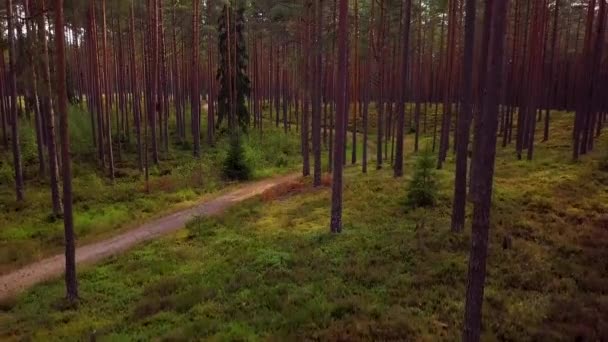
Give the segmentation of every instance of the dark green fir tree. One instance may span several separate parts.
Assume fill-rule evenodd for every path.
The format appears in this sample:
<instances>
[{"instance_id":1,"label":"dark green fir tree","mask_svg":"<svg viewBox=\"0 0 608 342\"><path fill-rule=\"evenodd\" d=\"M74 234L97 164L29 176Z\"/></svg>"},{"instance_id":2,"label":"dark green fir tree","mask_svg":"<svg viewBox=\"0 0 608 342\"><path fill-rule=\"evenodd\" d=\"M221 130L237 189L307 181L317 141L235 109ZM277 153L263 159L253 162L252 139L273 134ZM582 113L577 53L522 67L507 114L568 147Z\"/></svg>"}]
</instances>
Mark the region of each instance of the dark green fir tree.
<instances>
[{"instance_id":1,"label":"dark green fir tree","mask_svg":"<svg viewBox=\"0 0 608 342\"><path fill-rule=\"evenodd\" d=\"M220 128L225 119L227 119L230 133L235 135L237 128L245 132L249 124L249 112L245 102L250 93L250 81L247 75L248 54L246 48L244 7L241 3L235 11L231 5L225 4L218 21L218 29L219 37L218 42L220 57L217 76L220 86L218 97L218 115L217 128Z\"/></svg>"}]
</instances>

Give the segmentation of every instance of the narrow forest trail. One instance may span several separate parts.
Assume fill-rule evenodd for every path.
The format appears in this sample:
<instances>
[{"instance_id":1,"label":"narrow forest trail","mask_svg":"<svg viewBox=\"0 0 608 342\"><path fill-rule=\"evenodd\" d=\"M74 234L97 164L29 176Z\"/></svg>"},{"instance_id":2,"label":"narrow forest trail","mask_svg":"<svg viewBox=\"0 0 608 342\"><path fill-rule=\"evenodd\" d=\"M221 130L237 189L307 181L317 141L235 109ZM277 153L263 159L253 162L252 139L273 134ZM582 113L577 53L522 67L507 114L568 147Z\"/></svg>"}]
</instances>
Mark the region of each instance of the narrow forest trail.
<instances>
[{"instance_id":1,"label":"narrow forest trail","mask_svg":"<svg viewBox=\"0 0 608 342\"><path fill-rule=\"evenodd\" d=\"M129 250L139 244L178 230L185 227L186 223L198 216L211 216L219 213L235 205L260 194L272 188L300 178L302 173L298 172L287 175L275 177L247 184L237 189L211 200L203 202L194 206L148 222L143 224L138 227L115 236L103 240L78 247L76 251L76 261L78 265L95 263L109 257ZM64 273L65 267L65 256L61 253L30 264L6 274L0 276L0 300L10 298L41 282L58 277ZM375 142L371 138L368 144L368 155L375 156ZM347 159L347 169L361 164L350 164L350 154ZM348 131L347 136L347 142L352 141L352 131ZM372 157L367 159L370 164L376 160ZM207 109L207 104L203 103L203 109Z\"/></svg>"},{"instance_id":2,"label":"narrow forest trail","mask_svg":"<svg viewBox=\"0 0 608 342\"><path fill-rule=\"evenodd\" d=\"M300 177L301 173L293 173L288 175L277 177L246 184L235 190L190 208L146 223L132 230L104 240L78 247L76 251L76 261L78 265L94 263L111 256L124 252L141 243L175 231L185 227L187 222L198 216L209 216L217 214L235 205L253 197L261 194L269 189L294 180ZM0 301L18 294L39 283L62 275L65 269L65 258L62 253L31 264L7 274L0 276Z\"/></svg>"}]
</instances>

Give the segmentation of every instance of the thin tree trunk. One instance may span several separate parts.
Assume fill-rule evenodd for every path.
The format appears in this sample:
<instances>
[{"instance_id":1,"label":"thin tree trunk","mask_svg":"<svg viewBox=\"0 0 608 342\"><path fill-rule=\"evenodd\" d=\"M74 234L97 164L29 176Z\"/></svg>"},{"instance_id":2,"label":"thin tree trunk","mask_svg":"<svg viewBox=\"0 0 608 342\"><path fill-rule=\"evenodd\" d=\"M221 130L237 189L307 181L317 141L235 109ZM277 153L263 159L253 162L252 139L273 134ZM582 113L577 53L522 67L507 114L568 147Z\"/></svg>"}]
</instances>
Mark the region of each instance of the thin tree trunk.
<instances>
[{"instance_id":1,"label":"thin tree trunk","mask_svg":"<svg viewBox=\"0 0 608 342\"><path fill-rule=\"evenodd\" d=\"M402 46L401 44L402 51L401 74L401 84L399 89L401 93L397 100L397 115L396 150L394 170L394 177L403 177L403 171L404 127L405 121L404 114L407 95L408 64L409 54L409 40L410 30L411 8L411 0L403 0L403 19Z\"/></svg>"},{"instance_id":2,"label":"thin tree trunk","mask_svg":"<svg viewBox=\"0 0 608 342\"><path fill-rule=\"evenodd\" d=\"M194 145L194 149L193 153L196 158L200 158L201 154L200 145L200 111L199 70L198 66L199 44L199 0L193 0L193 16L192 27L193 31L192 40L192 61L191 84L191 112L192 132Z\"/></svg>"},{"instance_id":3,"label":"thin tree trunk","mask_svg":"<svg viewBox=\"0 0 608 342\"><path fill-rule=\"evenodd\" d=\"M557 83L554 77L554 72L555 56L557 44L557 31L559 19L559 0L555 0L555 9L552 33L551 48L551 52L548 70L548 77L547 82L549 86L547 87L546 104L546 110L545 117L543 138L543 142L548 140L549 138L550 116L553 97L557 88L555 85Z\"/></svg>"},{"instance_id":4,"label":"thin tree trunk","mask_svg":"<svg viewBox=\"0 0 608 342\"><path fill-rule=\"evenodd\" d=\"M363 132L362 155L362 172L367 174L368 154L368 130L369 122L368 124L369 106L369 100L370 70L371 66L366 64L365 69L366 71L365 76L363 94L363 111L362 118ZM368 63L371 63L372 58L368 58Z\"/></svg>"},{"instance_id":5,"label":"thin tree trunk","mask_svg":"<svg viewBox=\"0 0 608 342\"><path fill-rule=\"evenodd\" d=\"M376 167L378 170L382 168L383 161L382 146L382 138L384 133L383 128L384 104L384 96L383 92L384 88L384 64L382 61L384 57L384 1L380 0L380 12L381 10L380 19L378 24L379 36L379 42L376 50L380 50L376 57L378 61L379 83L378 99L376 103L377 119L377 153Z\"/></svg>"},{"instance_id":6,"label":"thin tree trunk","mask_svg":"<svg viewBox=\"0 0 608 342\"><path fill-rule=\"evenodd\" d=\"M463 110L459 113L458 120L458 139L456 161L456 171L452 215L451 228L453 232L461 232L464 228L465 222L467 169L470 126L472 111L473 54L475 34L476 8L475 0L466 0L465 38L462 88L463 92L461 103Z\"/></svg>"},{"instance_id":7,"label":"thin tree trunk","mask_svg":"<svg viewBox=\"0 0 608 342\"><path fill-rule=\"evenodd\" d=\"M0 119L2 127L2 141L4 149L8 151L8 142L7 121L8 111L7 105L5 93L6 93L5 84L6 86L5 71L5 63L4 58L0 58L0 80L3 82L0 82ZM4 49L0 47L0 54L4 57Z\"/></svg>"},{"instance_id":8,"label":"thin tree trunk","mask_svg":"<svg viewBox=\"0 0 608 342\"><path fill-rule=\"evenodd\" d=\"M10 110L12 143L13 161L13 165L15 173L15 180L16 198L19 202L24 201L24 183L22 165L22 159L20 146L18 108L17 86L16 69L16 48L14 35L15 29L13 23L13 5L12 0L6 0L7 16L7 22L9 53L9 82Z\"/></svg>"},{"instance_id":9,"label":"thin tree trunk","mask_svg":"<svg viewBox=\"0 0 608 342\"><path fill-rule=\"evenodd\" d=\"M322 105L321 101L322 93L322 38L321 34L322 30L322 13L323 9L322 0L315 0L315 18L314 33L315 47L314 66L313 89L314 93L313 97L312 140L314 160L313 186L321 186L321 115ZM284 96L283 101L286 100Z\"/></svg>"},{"instance_id":10,"label":"thin tree trunk","mask_svg":"<svg viewBox=\"0 0 608 342\"><path fill-rule=\"evenodd\" d=\"M309 129L309 105L313 81L312 82L310 73L311 61L310 50L311 46L310 41L311 36L310 23L311 17L309 8L307 7L305 16L306 20L304 31L304 42L305 48L304 65L305 75L304 73L305 91L303 99L302 124L301 138L302 140L302 150L303 162L302 173L304 177L309 176L310 174L309 137L310 136ZM277 105L276 124L277 128L279 123L278 118L278 107ZM273 92L276 99L276 88Z\"/></svg>"},{"instance_id":11,"label":"thin tree trunk","mask_svg":"<svg viewBox=\"0 0 608 342\"><path fill-rule=\"evenodd\" d=\"M346 100L347 54L347 44L346 39L348 31L347 21L348 19L348 0L339 0L338 48L337 71L337 104L336 126L333 174L332 185L332 196L331 219L330 229L332 233L340 233L342 230L342 218L343 176L343 160L344 136L345 120L347 116Z\"/></svg>"},{"instance_id":12,"label":"thin tree trunk","mask_svg":"<svg viewBox=\"0 0 608 342\"><path fill-rule=\"evenodd\" d=\"M59 188L59 169L58 165L55 126L55 120L52 89L50 81L51 77L50 75L48 43L45 29L40 29L45 27L44 16L39 16L38 21L38 39L42 47L41 58L41 70L43 85L45 91L44 98L44 104L46 116L47 145L49 164L49 169L51 194L53 213L56 217L62 215L62 209ZM46 10L45 0L39 0L39 10L43 12Z\"/></svg>"},{"instance_id":13,"label":"thin tree trunk","mask_svg":"<svg viewBox=\"0 0 608 342\"><path fill-rule=\"evenodd\" d=\"M423 10L419 10L418 16L417 39L417 50L416 73L416 84L414 85L416 102L415 105L415 116L414 120L415 128L415 134L414 151L418 152L419 148L420 130L421 101L423 88L422 79L422 61L421 59L423 46L422 43L422 11ZM418 4L418 8L422 9L422 0L419 0ZM426 115L425 118L425 124L424 126L426 131Z\"/></svg>"},{"instance_id":14,"label":"thin tree trunk","mask_svg":"<svg viewBox=\"0 0 608 342\"><path fill-rule=\"evenodd\" d=\"M57 91L58 107L60 122L61 147L62 161L64 218L65 242L65 268L66 296L68 301L72 302L78 299L78 288L76 274L75 245L75 240L73 224L72 201L72 176L70 150L70 146L67 109L66 74L65 49L65 41L63 7L63 0L55 0L55 33L56 53Z\"/></svg>"},{"instance_id":15,"label":"thin tree trunk","mask_svg":"<svg viewBox=\"0 0 608 342\"><path fill-rule=\"evenodd\" d=\"M44 178L45 172L44 143L43 127L42 120L41 107L38 88L38 75L35 64L34 56L37 52L37 46L35 46L35 39L29 39L29 43L27 47L28 68L30 69L32 96L32 100L33 104L37 151L39 164L39 176ZM23 0L24 13L26 17L31 15L30 0ZM33 35L34 28L28 19L25 24L26 26L26 35L31 38Z\"/></svg>"},{"instance_id":16,"label":"thin tree trunk","mask_svg":"<svg viewBox=\"0 0 608 342\"><path fill-rule=\"evenodd\" d=\"M360 103L359 84L360 80L359 59L359 16L358 1L355 1L354 12L354 22L355 30L354 45L355 43L353 59L354 61L352 71L354 74L354 80L352 89L354 97L353 101L354 103L353 121L352 136L352 140L351 163L355 164L357 160L357 118L359 114L360 109L359 105Z\"/></svg>"},{"instance_id":17,"label":"thin tree trunk","mask_svg":"<svg viewBox=\"0 0 608 342\"><path fill-rule=\"evenodd\" d=\"M157 0L150 0L148 4L150 45L149 49L150 53L150 64L149 68L150 76L149 80L150 88L150 106L148 115L149 123L150 135L152 154L152 161L155 165L159 165L158 145L156 124L158 119L160 106L159 101L159 48L158 19L158 11ZM198 68L194 70L198 73Z\"/></svg>"},{"instance_id":18,"label":"thin tree trunk","mask_svg":"<svg viewBox=\"0 0 608 342\"><path fill-rule=\"evenodd\" d=\"M455 70L456 48L457 16L457 0L451 0L448 13L448 34L447 45L446 68L446 77L443 107L442 123L441 127L439 149L439 154L438 158L437 169L442 169L449 149L450 141L450 135L452 107L452 85L455 77L454 68Z\"/></svg>"},{"instance_id":19,"label":"thin tree trunk","mask_svg":"<svg viewBox=\"0 0 608 342\"><path fill-rule=\"evenodd\" d=\"M138 165L140 172L143 172L144 168L143 158L141 128L141 119L142 115L141 106L140 91L138 81L138 76L136 58L136 50L135 31L134 8L133 0L130 7L131 53L131 85L132 91L133 111L136 129L137 150L138 160Z\"/></svg>"},{"instance_id":20,"label":"thin tree trunk","mask_svg":"<svg viewBox=\"0 0 608 342\"><path fill-rule=\"evenodd\" d=\"M103 71L105 102L103 98L101 102L105 104L104 108L106 121L108 152L108 161L110 178L113 182L114 179L114 161L112 141L112 126L111 121L112 93L110 83L110 75L108 70L110 66L107 49L107 35L106 12L106 0L102 0L102 56L104 64Z\"/></svg>"},{"instance_id":21,"label":"thin tree trunk","mask_svg":"<svg viewBox=\"0 0 608 342\"><path fill-rule=\"evenodd\" d=\"M158 22L159 46L160 60L158 65L159 71L159 96L160 108L159 115L161 118L161 139L163 151L168 155L169 151L169 97L168 74L165 38L165 30L163 9L161 5L162 1L157 1L158 9Z\"/></svg>"}]
</instances>

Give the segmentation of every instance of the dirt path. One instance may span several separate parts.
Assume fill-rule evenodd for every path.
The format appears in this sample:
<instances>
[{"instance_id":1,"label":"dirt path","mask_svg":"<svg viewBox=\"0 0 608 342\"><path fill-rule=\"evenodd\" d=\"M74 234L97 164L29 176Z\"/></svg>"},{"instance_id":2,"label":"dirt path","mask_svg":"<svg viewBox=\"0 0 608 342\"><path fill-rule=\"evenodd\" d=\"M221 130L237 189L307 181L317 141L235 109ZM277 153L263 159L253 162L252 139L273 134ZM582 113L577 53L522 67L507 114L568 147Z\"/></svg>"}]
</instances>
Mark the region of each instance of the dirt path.
<instances>
[{"instance_id":1,"label":"dirt path","mask_svg":"<svg viewBox=\"0 0 608 342\"><path fill-rule=\"evenodd\" d=\"M159 236L173 232L184 227L187 222L198 216L208 216L216 214L232 206L262 193L267 190L280 184L300 178L300 174L292 174L285 176L277 177L248 184L240 188L209 201L197 205L193 207L147 223L134 229L111 238L94 243L78 247L76 251L76 264L90 264L125 251L140 243L151 240ZM11 297L23 291L36 284L63 275L65 268L65 259L63 253L31 264L13 272L0 276L0 300Z\"/></svg>"}]
</instances>

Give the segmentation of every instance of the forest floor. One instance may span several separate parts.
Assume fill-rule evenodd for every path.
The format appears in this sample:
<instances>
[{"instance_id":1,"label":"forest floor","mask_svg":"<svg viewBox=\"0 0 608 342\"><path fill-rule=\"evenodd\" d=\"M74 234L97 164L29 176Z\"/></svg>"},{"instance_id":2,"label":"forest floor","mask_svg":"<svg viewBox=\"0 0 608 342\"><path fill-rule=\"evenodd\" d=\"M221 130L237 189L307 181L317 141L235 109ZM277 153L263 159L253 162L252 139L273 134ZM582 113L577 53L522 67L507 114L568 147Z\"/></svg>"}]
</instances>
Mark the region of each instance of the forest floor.
<instances>
[{"instance_id":1,"label":"forest floor","mask_svg":"<svg viewBox=\"0 0 608 342\"><path fill-rule=\"evenodd\" d=\"M451 234L449 227L453 186L453 158L449 156L445 169L436 172L441 191L437 207L408 210L404 203L416 156L412 151L412 134L406 140L405 178L395 180L387 164L381 171L370 165L368 174L361 174L359 167L345 169L344 230L340 235L329 234L330 191L327 179L321 189L312 189L308 180L252 198L218 216L193 219L184 229L112 258L97 266L79 268L80 302L76 307L65 304L62 280L48 281L15 298L0 303L0 340L96 339L101 340L187 340L207 338L221 340L459 340L463 314L470 235L470 227L463 234ZM608 136L604 134L590 154L573 164L570 145L572 114L554 114L550 140L536 145L534 161L516 160L512 145L498 149L484 313L483 340L608 340ZM506 237L512 243L503 246Z\"/></svg>"},{"instance_id":2,"label":"forest floor","mask_svg":"<svg viewBox=\"0 0 608 342\"><path fill-rule=\"evenodd\" d=\"M193 207L146 223L139 227L105 240L78 247L76 251L76 261L79 265L84 263L89 264L125 251L140 243L150 240L184 227L188 222L197 217L215 215L234 205L263 193L274 187L284 185L298 178L299 174L285 175L248 184L228 193L197 205ZM5 300L30 287L45 280L57 277L65 271L65 256L61 254L34 263L10 273L0 276L0 300Z\"/></svg>"},{"instance_id":3,"label":"forest floor","mask_svg":"<svg viewBox=\"0 0 608 342\"><path fill-rule=\"evenodd\" d=\"M123 137L120 151L115 143L115 181L110 181L106 167L105 171L100 170L91 138L89 114L76 107L70 107L70 126L72 145L75 231L79 244L86 244L105 239L137 227L144 223L191 207L224 191L228 191L239 185L222 179L222 164L226 157L229 146L226 136L218 140L214 149L204 146L200 160L193 158L189 141L181 143L175 135L170 137L169 151L159 151L160 163L150 167L150 179L147 187L143 174L138 170L135 137L131 136L130 142ZM21 128L21 139L25 173L25 202L16 202L11 155L9 151L0 151L0 274L6 274L26 265L63 252L63 221L51 215L52 208L49 182L48 177L39 177L34 129L25 121ZM243 140L246 161L253 170L253 180L259 180L292 173L301 166L300 139L294 129L285 134L282 129L268 125L264 133L253 132Z\"/></svg>"}]
</instances>

